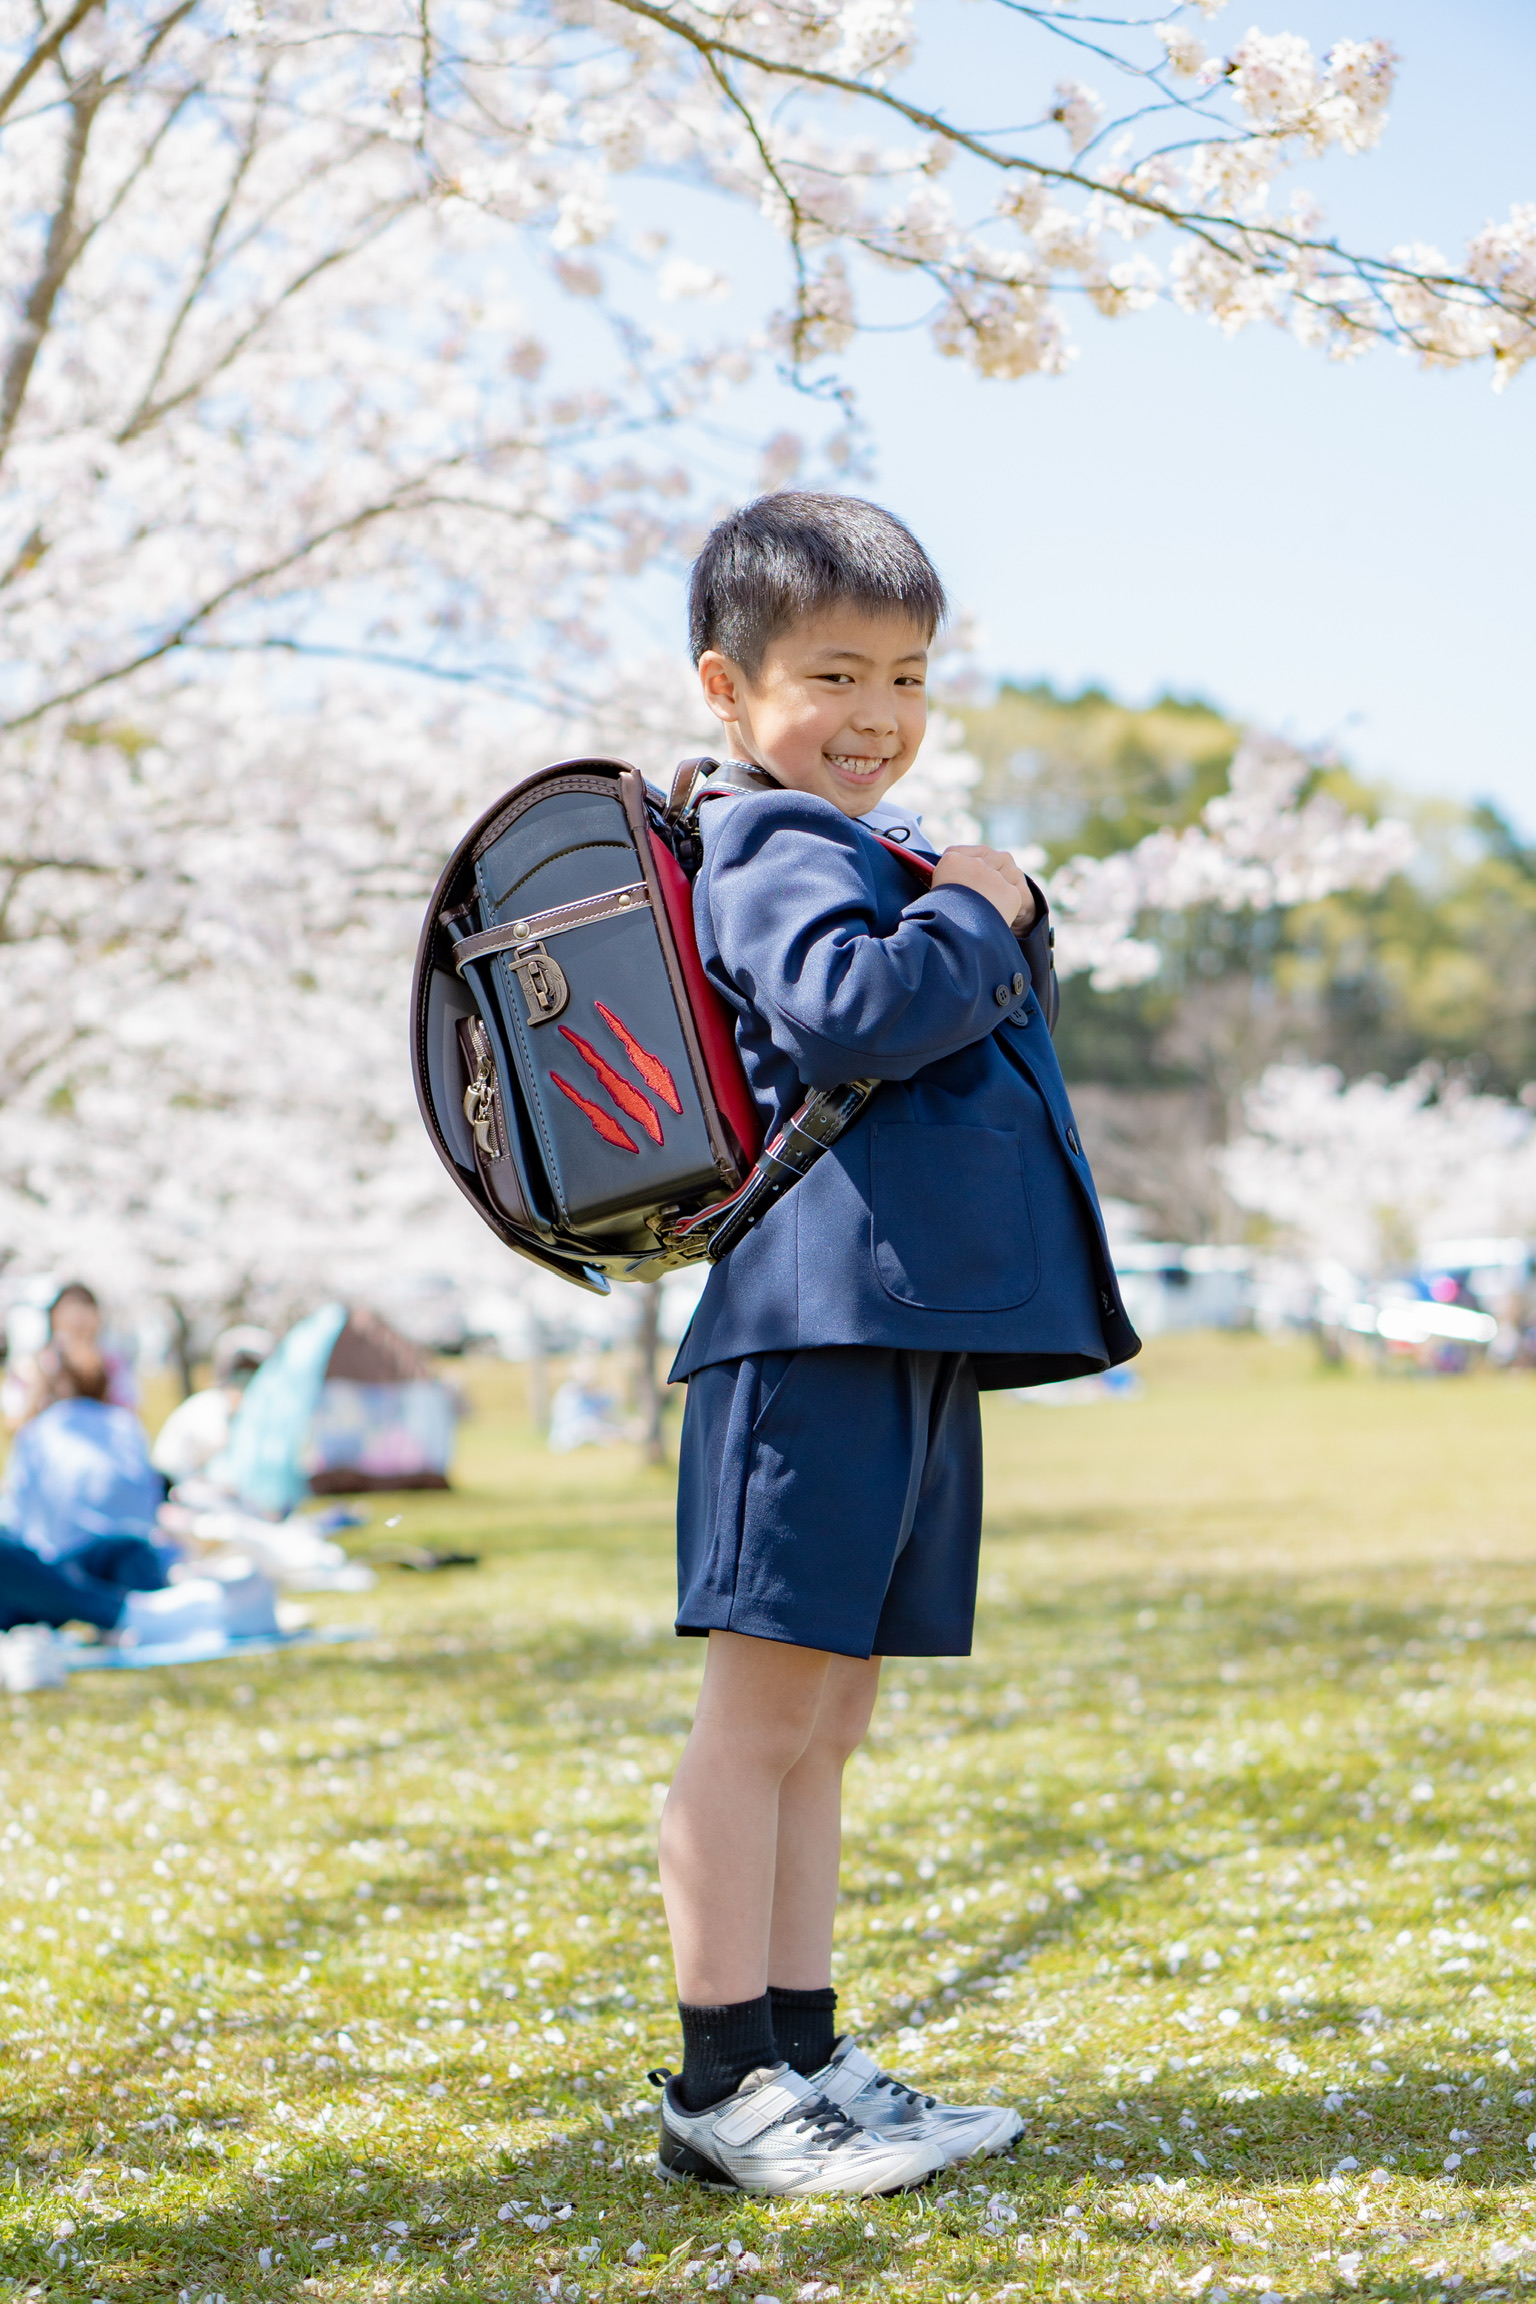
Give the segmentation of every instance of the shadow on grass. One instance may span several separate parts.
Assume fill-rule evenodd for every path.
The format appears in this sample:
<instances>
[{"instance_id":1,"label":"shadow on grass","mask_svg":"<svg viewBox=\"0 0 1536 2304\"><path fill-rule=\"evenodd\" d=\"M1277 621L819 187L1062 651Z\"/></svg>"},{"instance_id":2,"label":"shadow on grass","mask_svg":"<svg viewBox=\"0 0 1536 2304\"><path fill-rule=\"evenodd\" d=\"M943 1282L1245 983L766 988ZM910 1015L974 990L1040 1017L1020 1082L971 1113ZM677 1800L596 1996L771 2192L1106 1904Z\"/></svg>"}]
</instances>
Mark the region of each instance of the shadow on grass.
<instances>
[{"instance_id":1,"label":"shadow on grass","mask_svg":"<svg viewBox=\"0 0 1536 2304\"><path fill-rule=\"evenodd\" d=\"M1503 1590L1480 1564L1481 1618L1436 1599L1405 1605L1386 1574L1356 1579L1353 1596L1321 1600L1276 1578L1195 1586L1161 1579L991 1604L986 1646L974 1664L899 1667L910 1709L892 1716L905 1753L942 1728L946 1771L964 1777L994 1738L1046 1729L1055 1741L1037 1772L1063 1784L1050 1814L989 1813L982 1854L947 1868L947 1887L1036 1864L1088 1871L1112 1840L1117 1873L1032 1922L987 1923L996 1944L957 1965L945 2012L979 2015L1001 1969L1014 1975L1042 1952L1076 1952L1083 1993L1099 1936L1150 1935L1116 1970L1144 1981L1170 1973L1160 1942L1170 1923L1150 1892L1230 1861L1247 1833L1270 1865L1326 1837L1341 1864L1375 1846L1383 1822L1405 1859L1427 1863L1451 1830L1488 1825L1487 1778L1506 1763L1528 1767L1527 1725L1487 1715L1462 1727L1437 1715L1430 1747L1404 1698L1481 1664L1525 1673L1531 1647L1523 1566ZM252 2290L254 2250L272 2249L273 2293L362 2257L399 2287L451 2280L459 2293L544 2277L541 2260L586 2232L611 2264L610 2226L657 2235L658 2250L746 2211L702 2196L644 2204L647 2131L638 2120L620 2131L625 2170L594 2172L591 2144L610 2138L592 2104L541 2079L559 2121L502 2167L452 2126L468 2109L527 2112L527 2088L470 2093L474 2066L450 2056L433 2068L453 2090L438 2112L411 2074L388 2084L434 2134L438 2175L367 2163L367 2138L279 2144L283 2181L270 2186L232 2168L225 2202L207 2193L206 2223L155 2209L142 2183L124 2187L110 2227L81 2199L63 2247L113 2277L113 2299ZM1525 2184L1524 2113L1483 2105L1462 2070L1503 2087L1485 2050L1467 2047L1453 2081L1400 2057L1328 2113L1321 2083L1256 2095L1237 2065L1214 2075L1160 2068L1149 2083L1072 2084L1060 2131L1037 2118L1014 2163L967 2173L1010 2200L1024 2229L1057 2231L1067 2204L1136 2194L1116 2228L1228 2261L1233 2244L1208 2191L1339 2182L1361 2201L1382 2133L1394 2158L1379 2224L1426 2248L1493 2217L1495 2189ZM550 1771L618 1734L676 1737L699 1660L696 1644L571 1625L527 1636L475 1629L472 1614L448 1641L438 1626L389 1650L304 1656L302 1699L350 1706L349 1720L301 1730L316 1745L264 1763L282 1802L319 1762L459 1761L464 1719L489 1720L513 1746L535 1744ZM470 1918L462 1878L508 1863L505 1823L453 1824L455 1872L426 1880L389 1863L372 1871L374 1893L443 1922ZM95 2111L114 2117L112 2083L166 2077L144 2051L124 2049L69 2114L34 2112L29 2129L51 2183L87 2168ZM340 1889L246 1904L299 1942L340 1950L354 1941L355 1902ZM1303 2048L1331 2029L1369 2056L1382 2033L1341 1979L1317 1978L1285 2039ZM1475 1967L1441 1979L1420 1974L1379 2009L1386 2027L1443 2013L1475 1983ZM210 2172L209 2155L162 2125L119 2147L148 2173ZM331 1836L397 1840L397 1786L359 1787ZM229 1684L190 1670L164 1683L187 1731L228 1707ZM1320 1730L1238 1762L1234 1742L1268 1717L1295 1727L1312 1712ZM613 1928L632 1925L627 1863L594 1853L583 1874L614 1898ZM1443 2223L1391 2206L1394 2179L1437 2177L1447 2205ZM1442 2292L1430 2275L1370 2264L1369 2292L1411 2300ZM12 2243L11 2277L58 2281L58 2243ZM609 1811L580 1818L593 1837L641 1823L635 1792L615 1786ZM515 2198L535 2217L575 2195L579 2214L542 2232L497 2217ZM216 2097L194 2115L208 2136L235 2139L244 2115ZM821 2257L853 2247L865 2208L834 2210ZM900 1870L900 1895L924 1894L909 1834L879 1859ZM1457 2171L1443 2169L1450 2115L1476 2132ZM946 1804L930 1777L902 1794L915 1819ZM1277 1913L1263 1927L1270 1949L1299 1934L1299 1918ZM205 1937L207 1956L248 1960L243 1936ZM1215 1737L1199 1768L1174 1764L1169 1747ZM1348 1729L1368 1700L1381 1707L1368 1749ZM1223 1925L1215 1903L1180 1923L1192 1938ZM1410 1771L1433 1766L1433 1798L1407 1798ZM314 2242L358 2225L372 2235L326 2251ZM1483 1910L1524 1890L1509 1880L1489 1887ZM114 1955L110 1992L122 1992L128 1949ZM1092 1804L1100 1784L1122 1804L1107 1816ZM280 2048L284 2014L255 2023ZM1087 1758L1076 1777L1065 1772L1075 1736ZM126 2005L109 2010L108 2034L125 2029Z\"/></svg>"}]
</instances>

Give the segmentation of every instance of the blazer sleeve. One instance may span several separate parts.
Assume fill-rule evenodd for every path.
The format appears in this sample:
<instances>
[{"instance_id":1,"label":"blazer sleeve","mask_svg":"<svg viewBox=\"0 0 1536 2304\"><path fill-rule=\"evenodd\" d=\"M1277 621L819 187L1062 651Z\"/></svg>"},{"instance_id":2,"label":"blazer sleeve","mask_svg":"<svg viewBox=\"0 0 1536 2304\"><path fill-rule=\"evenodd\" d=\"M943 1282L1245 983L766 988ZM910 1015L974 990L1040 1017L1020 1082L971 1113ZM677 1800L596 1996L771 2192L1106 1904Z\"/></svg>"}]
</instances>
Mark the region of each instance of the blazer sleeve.
<instances>
[{"instance_id":1,"label":"blazer sleeve","mask_svg":"<svg viewBox=\"0 0 1536 2304\"><path fill-rule=\"evenodd\" d=\"M720 805L706 815L706 866L701 885L720 962L733 990L758 1014L807 1087L831 1087L851 1077L908 1079L926 1065L986 1039L1016 1004L1011 985L1020 961L1019 942L992 905L973 890L950 885L916 892L891 928L881 930L876 854L851 821L825 800L783 792Z\"/></svg>"}]
</instances>

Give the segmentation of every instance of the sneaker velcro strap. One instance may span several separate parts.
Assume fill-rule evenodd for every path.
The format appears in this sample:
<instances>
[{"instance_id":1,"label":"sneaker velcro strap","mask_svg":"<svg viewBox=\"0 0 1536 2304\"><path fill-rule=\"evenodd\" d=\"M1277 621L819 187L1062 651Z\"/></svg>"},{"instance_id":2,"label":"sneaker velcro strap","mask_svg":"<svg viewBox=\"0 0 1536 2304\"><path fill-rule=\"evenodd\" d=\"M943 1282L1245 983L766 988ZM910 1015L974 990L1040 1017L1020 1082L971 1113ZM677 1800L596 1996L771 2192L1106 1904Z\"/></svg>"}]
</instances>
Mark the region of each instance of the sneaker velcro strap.
<instances>
[{"instance_id":1,"label":"sneaker velcro strap","mask_svg":"<svg viewBox=\"0 0 1536 2304\"><path fill-rule=\"evenodd\" d=\"M818 2077L818 2083L824 2093L835 2103L844 2107L871 2082L879 2077L879 2068L865 2051L850 2043Z\"/></svg>"},{"instance_id":2,"label":"sneaker velcro strap","mask_svg":"<svg viewBox=\"0 0 1536 2304\"><path fill-rule=\"evenodd\" d=\"M787 2071L783 2076L752 2091L739 2105L715 2121L713 2131L720 2142L732 2146L747 2144L813 2097L813 2092L799 2075Z\"/></svg>"}]
</instances>

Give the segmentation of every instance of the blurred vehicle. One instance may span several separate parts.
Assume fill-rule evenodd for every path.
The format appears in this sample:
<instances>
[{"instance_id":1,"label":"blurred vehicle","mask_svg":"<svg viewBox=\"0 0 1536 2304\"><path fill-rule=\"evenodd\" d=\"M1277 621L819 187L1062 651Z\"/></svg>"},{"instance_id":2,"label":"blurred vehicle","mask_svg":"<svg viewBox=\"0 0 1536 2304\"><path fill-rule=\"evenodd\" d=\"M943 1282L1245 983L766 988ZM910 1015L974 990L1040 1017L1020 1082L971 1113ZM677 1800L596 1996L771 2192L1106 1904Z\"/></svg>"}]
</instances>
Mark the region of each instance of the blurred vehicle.
<instances>
[{"instance_id":1,"label":"blurred vehicle","mask_svg":"<svg viewBox=\"0 0 1536 2304\"><path fill-rule=\"evenodd\" d=\"M1114 1265L1131 1322L1143 1338L1174 1331L1206 1328L1245 1329L1254 1326L1253 1279L1258 1258L1247 1248L1134 1240L1112 1241Z\"/></svg>"}]
</instances>

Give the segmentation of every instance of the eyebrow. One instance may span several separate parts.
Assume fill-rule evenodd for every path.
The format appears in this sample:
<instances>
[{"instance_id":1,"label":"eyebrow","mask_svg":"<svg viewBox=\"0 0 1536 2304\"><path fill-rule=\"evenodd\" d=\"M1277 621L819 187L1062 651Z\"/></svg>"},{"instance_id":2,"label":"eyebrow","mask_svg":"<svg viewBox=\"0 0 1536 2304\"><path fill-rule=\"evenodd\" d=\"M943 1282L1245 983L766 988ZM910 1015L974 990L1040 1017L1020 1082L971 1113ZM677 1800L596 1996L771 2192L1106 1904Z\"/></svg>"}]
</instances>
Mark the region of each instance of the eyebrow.
<instances>
[{"instance_id":1,"label":"eyebrow","mask_svg":"<svg viewBox=\"0 0 1536 2304\"><path fill-rule=\"evenodd\" d=\"M854 649L829 646L813 653L812 661L832 662L837 661L850 661L862 664L873 664L877 659ZM926 662L928 652L925 647L902 653L895 661L902 664Z\"/></svg>"}]
</instances>

